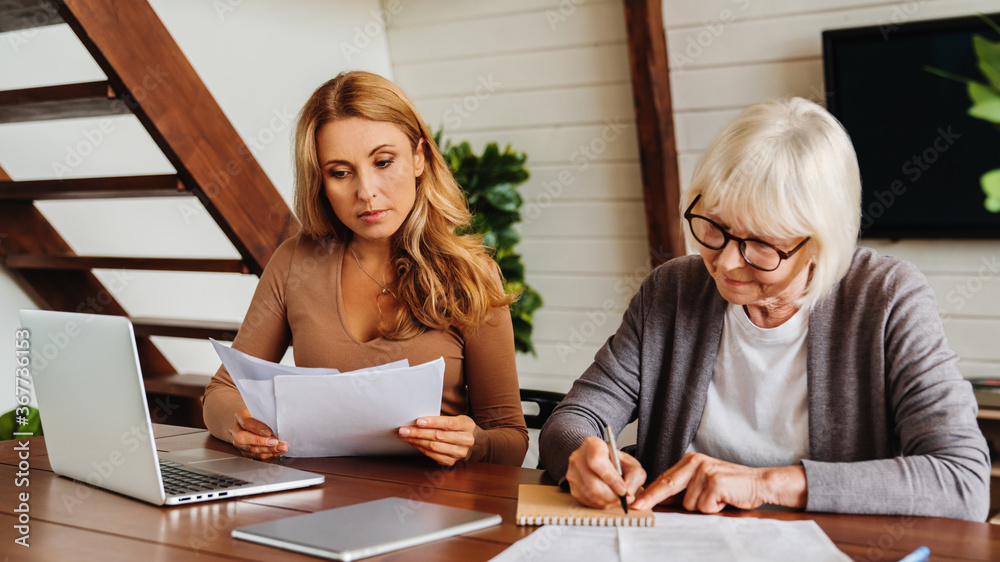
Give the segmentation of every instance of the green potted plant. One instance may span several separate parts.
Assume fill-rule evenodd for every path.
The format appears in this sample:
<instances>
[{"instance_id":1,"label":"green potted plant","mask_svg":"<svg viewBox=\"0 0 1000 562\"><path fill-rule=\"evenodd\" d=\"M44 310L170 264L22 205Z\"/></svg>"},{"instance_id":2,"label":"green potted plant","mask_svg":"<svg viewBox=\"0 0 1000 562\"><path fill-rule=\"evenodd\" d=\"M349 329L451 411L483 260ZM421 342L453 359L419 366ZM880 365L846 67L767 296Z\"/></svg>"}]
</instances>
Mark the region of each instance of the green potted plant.
<instances>
[{"instance_id":1,"label":"green potted plant","mask_svg":"<svg viewBox=\"0 0 1000 562\"><path fill-rule=\"evenodd\" d=\"M8 440L27 435L38 436L43 435L40 417L38 409L32 406L22 406L4 413L0 417L0 440ZM26 415L22 412L27 411Z\"/></svg>"},{"instance_id":2,"label":"green potted plant","mask_svg":"<svg viewBox=\"0 0 1000 562\"><path fill-rule=\"evenodd\" d=\"M442 132L438 131L434 139L442 149L444 157L466 195L473 217L469 232L483 236L483 244L495 250L493 256L500 268L505 281L505 291L521 295L510 308L516 348L519 352L536 354L531 337L534 313L543 303L541 296L524 281L525 272L521 257L514 248L520 240L520 234L514 227L521 219L519 211L523 200L515 187L528 180L529 173L525 165L527 157L523 152L512 151L509 145L501 152L496 143L489 143L478 156L466 141L453 146L449 141L443 147L441 143Z\"/></svg>"}]
</instances>

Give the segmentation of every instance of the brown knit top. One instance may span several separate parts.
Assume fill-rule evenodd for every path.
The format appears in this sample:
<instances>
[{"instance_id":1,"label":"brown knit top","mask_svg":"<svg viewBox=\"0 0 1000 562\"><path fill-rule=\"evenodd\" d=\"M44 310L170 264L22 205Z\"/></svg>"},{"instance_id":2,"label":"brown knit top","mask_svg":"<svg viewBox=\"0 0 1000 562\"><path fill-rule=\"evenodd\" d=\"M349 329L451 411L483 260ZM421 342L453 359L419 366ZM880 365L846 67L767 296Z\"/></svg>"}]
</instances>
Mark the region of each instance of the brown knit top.
<instances>
[{"instance_id":1,"label":"brown knit top","mask_svg":"<svg viewBox=\"0 0 1000 562\"><path fill-rule=\"evenodd\" d=\"M467 460L520 466L527 449L528 438L520 404L511 319L506 308L497 308L488 322L473 332L462 332L456 329L430 330L407 340L390 340L380 337L368 342L358 341L347 329L340 283L345 244L339 243L321 243L297 234L279 246L262 275L244 321L232 347L255 357L275 362L279 361L292 341L295 364L304 367L325 367L348 371L405 359L413 366L444 356L445 366L441 415L469 415L483 431ZM225 368L220 367L205 391L204 416L206 424L213 435L228 442L235 412L245 407L240 394Z\"/></svg>"}]
</instances>

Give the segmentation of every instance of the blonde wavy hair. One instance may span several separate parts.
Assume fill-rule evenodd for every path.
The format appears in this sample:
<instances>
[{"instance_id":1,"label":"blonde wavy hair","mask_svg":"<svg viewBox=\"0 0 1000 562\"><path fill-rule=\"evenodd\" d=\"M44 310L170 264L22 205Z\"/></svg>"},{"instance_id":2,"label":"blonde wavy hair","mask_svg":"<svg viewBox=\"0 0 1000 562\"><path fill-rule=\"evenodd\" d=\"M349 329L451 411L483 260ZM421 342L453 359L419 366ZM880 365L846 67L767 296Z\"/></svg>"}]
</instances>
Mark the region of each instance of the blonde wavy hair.
<instances>
[{"instance_id":1,"label":"blonde wavy hair","mask_svg":"<svg viewBox=\"0 0 1000 562\"><path fill-rule=\"evenodd\" d=\"M471 217L467 201L415 106L397 85L376 74L359 71L343 72L320 86L305 104L299 116L295 136L295 207L303 236L346 243L352 239L354 233L337 218L325 193L322 171L317 156L316 132L324 125L335 120L354 117L394 124L406 135L414 151L422 143L426 162L423 173L416 180L416 198L412 209L399 230L393 235L391 254L396 277L389 287L403 306L397 307L394 318L380 326L382 336L394 339L410 338L428 329L445 330L453 327L463 331L477 328L489 319L495 307L506 307L516 300L516 295L505 294L502 285L497 282L498 269L479 236L456 234L458 230L469 225Z\"/></svg>"},{"instance_id":2,"label":"blonde wavy hair","mask_svg":"<svg viewBox=\"0 0 1000 562\"><path fill-rule=\"evenodd\" d=\"M767 101L745 109L721 131L705 151L694 172L690 187L681 195L681 213L700 195L703 208L735 218L753 235L786 239L811 237L804 250L812 253L813 267L808 285L798 304L811 310L828 295L850 266L858 240L861 214L861 183L858 163L853 146L845 129L826 109L804 98L794 97ZM689 248L699 247L686 225L684 229Z\"/></svg>"}]
</instances>

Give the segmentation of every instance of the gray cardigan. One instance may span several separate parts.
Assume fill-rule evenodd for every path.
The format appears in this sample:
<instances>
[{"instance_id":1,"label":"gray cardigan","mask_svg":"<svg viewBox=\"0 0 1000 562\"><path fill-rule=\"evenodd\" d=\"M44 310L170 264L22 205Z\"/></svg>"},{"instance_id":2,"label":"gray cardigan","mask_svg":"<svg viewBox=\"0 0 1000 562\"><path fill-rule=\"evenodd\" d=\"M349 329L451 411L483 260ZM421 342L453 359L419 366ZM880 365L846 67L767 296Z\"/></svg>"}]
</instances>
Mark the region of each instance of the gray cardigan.
<instances>
[{"instance_id":1,"label":"gray cardigan","mask_svg":"<svg viewBox=\"0 0 1000 562\"><path fill-rule=\"evenodd\" d=\"M847 274L810 314L807 341L809 457L804 461L808 491L807 510L846 513L920 515L984 520L988 513L990 462L987 447L976 420L977 406L970 386L957 369L957 355L948 347L932 290L915 265L859 247ZM716 361L727 302L721 297L699 256L686 256L659 266L647 277L629 305L619 329L596 354L594 362L576 382L540 432L541 463L556 481L563 482L570 454L588 436L602 436L600 420L605 420L617 432L638 418L637 457L652 480L680 460L698 430Z\"/></svg>"}]
</instances>

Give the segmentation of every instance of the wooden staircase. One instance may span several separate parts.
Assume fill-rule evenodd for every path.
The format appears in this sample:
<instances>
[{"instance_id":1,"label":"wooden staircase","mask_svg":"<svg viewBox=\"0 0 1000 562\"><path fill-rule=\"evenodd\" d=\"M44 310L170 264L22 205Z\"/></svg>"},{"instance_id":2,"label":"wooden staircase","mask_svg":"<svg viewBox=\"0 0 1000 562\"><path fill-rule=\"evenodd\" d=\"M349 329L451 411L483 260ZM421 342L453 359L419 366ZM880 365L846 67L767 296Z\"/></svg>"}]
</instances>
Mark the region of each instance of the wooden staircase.
<instances>
[{"instance_id":1,"label":"wooden staircase","mask_svg":"<svg viewBox=\"0 0 1000 562\"><path fill-rule=\"evenodd\" d=\"M296 219L146 0L6 0L0 4L0 32L64 23L70 26L107 76L107 81L33 88L0 92L0 123L22 122L134 113L175 169L176 175L161 175L30 181L14 181L0 168L0 260L39 308L129 316L91 270L108 269L250 273L259 275L279 244L299 229ZM242 259L203 259L89 256L78 256L34 205L34 201L58 199L102 199L128 197L197 197L236 248ZM150 336L233 339L240 325L236 323L133 318L153 421L203 427L200 400L210 375L179 374L152 342Z\"/></svg>"}]
</instances>

